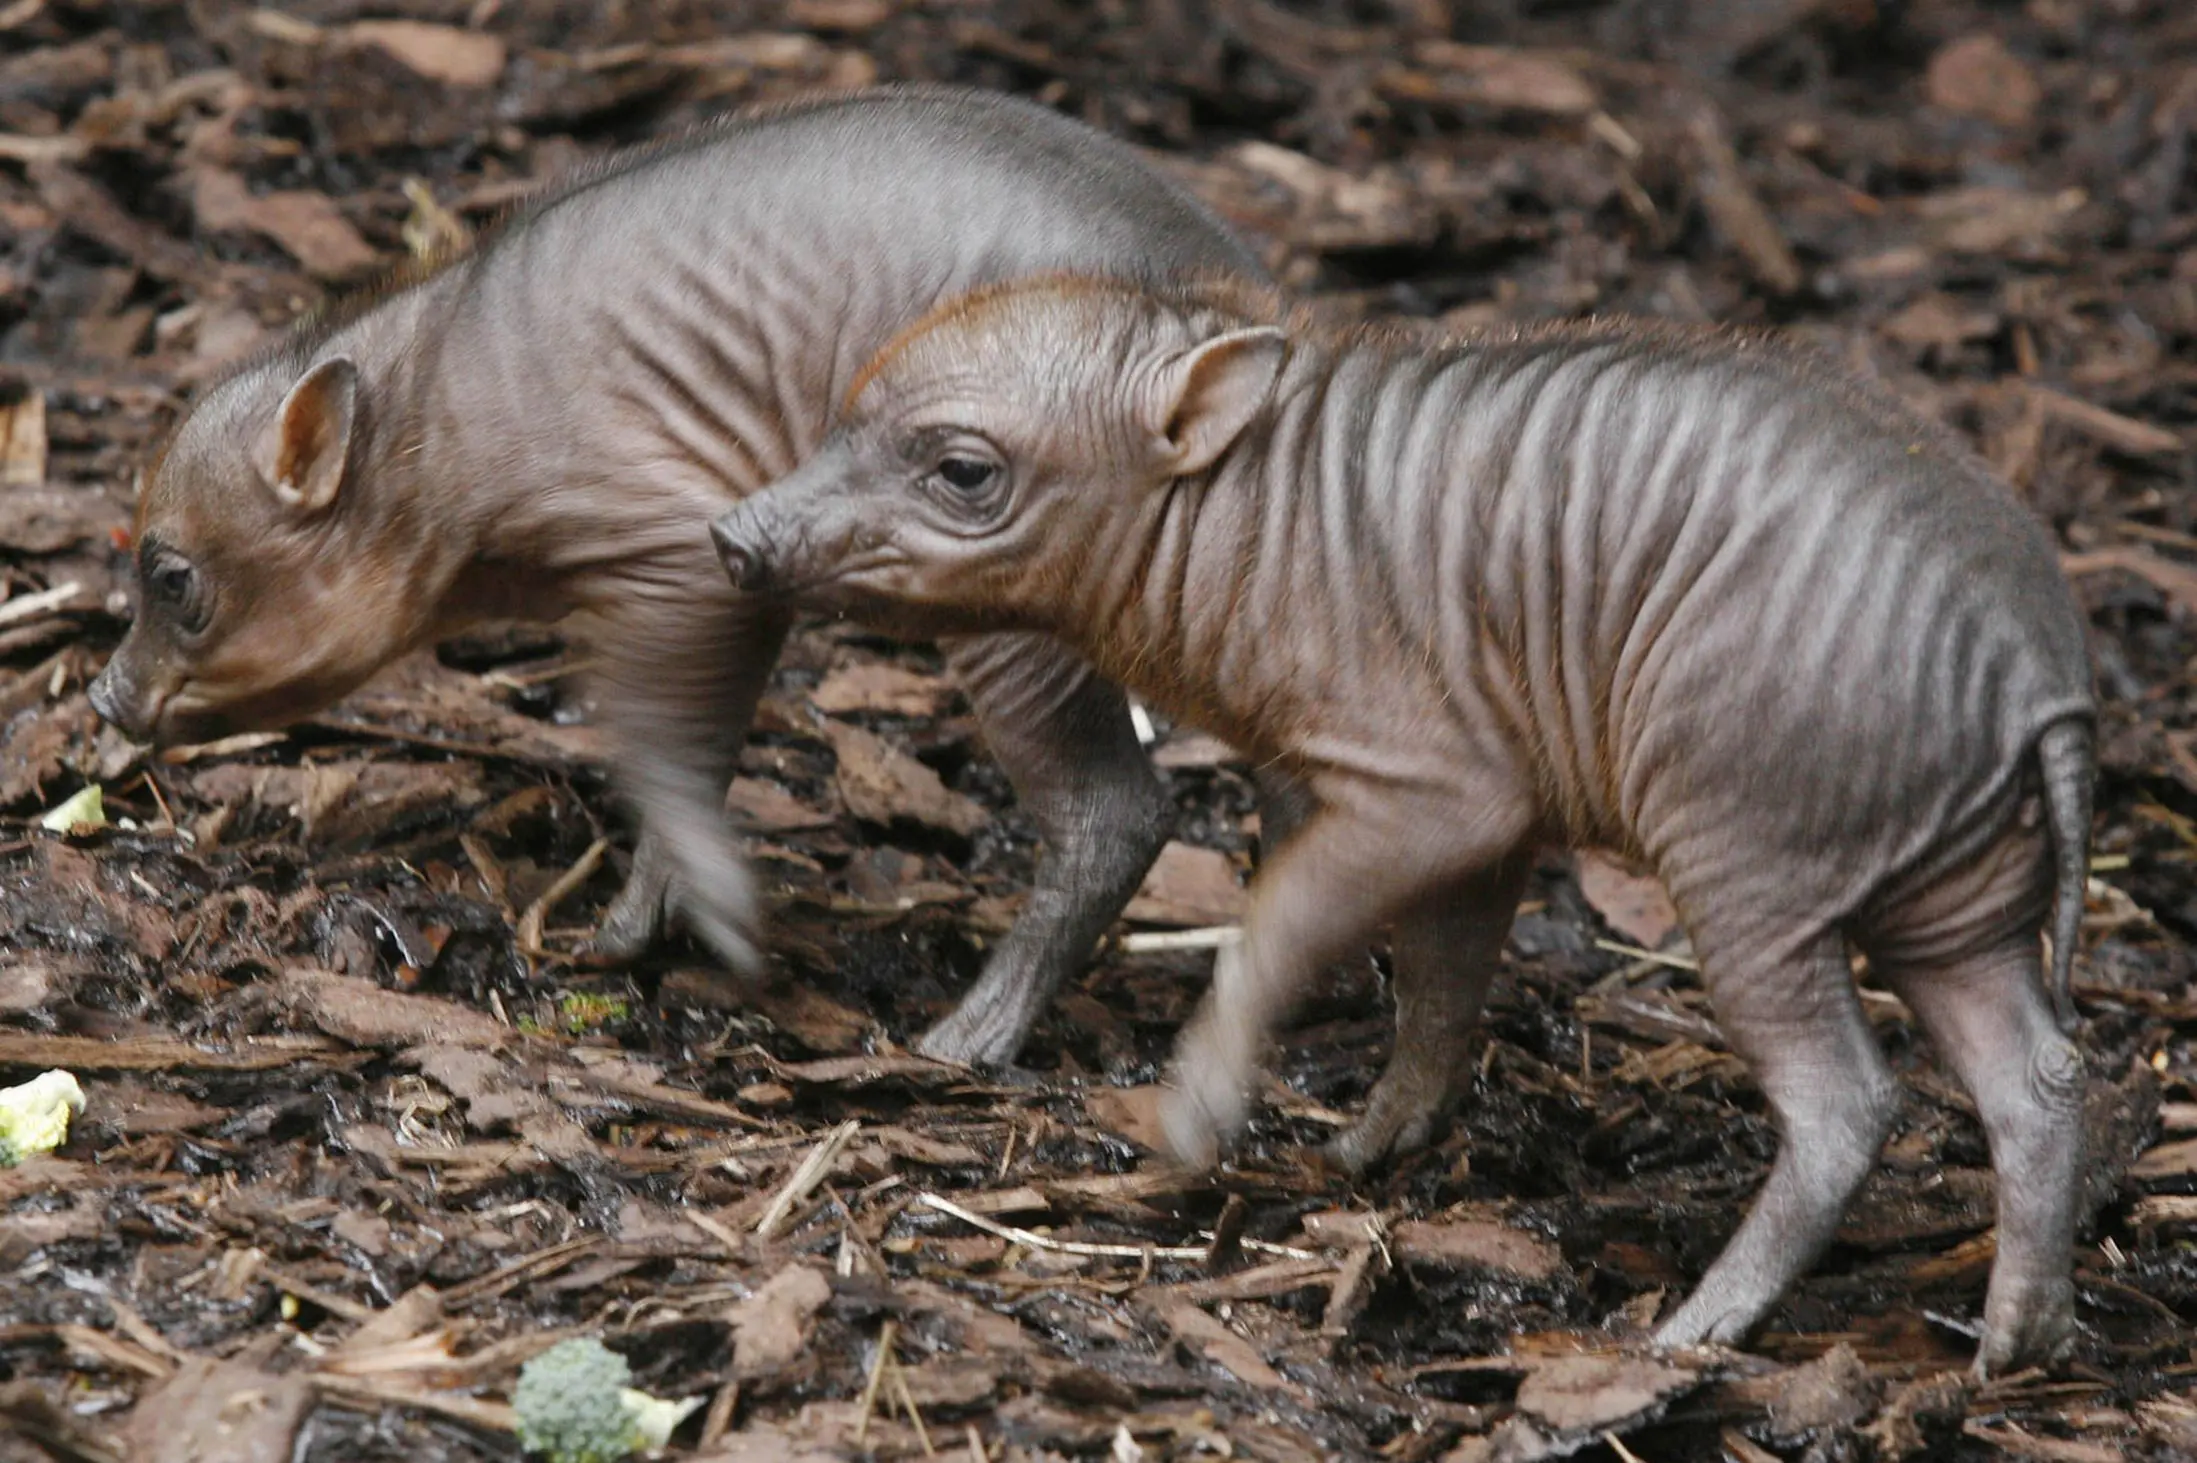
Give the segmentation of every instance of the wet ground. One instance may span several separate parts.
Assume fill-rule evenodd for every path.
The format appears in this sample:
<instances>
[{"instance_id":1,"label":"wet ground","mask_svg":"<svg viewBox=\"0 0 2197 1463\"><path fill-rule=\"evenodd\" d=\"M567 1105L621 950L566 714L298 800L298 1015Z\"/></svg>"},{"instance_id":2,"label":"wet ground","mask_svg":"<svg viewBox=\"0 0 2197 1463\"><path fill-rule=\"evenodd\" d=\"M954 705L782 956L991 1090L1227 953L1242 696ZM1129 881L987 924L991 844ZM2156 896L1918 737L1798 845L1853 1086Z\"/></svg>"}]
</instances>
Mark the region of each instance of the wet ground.
<instances>
[{"instance_id":1,"label":"wet ground","mask_svg":"<svg viewBox=\"0 0 2197 1463\"><path fill-rule=\"evenodd\" d=\"M1267 4L1263 0L590 6L540 0L250 6L14 0L0 18L0 1080L72 1069L90 1104L61 1153L0 1174L0 1458L513 1459L504 1401L520 1361L566 1334L603 1335L658 1395L707 1397L677 1447L724 1460L952 1452L965 1456L2103 1460L2197 1456L2197 1016L2188 957L2197 926L2197 162L2197 15L2176 0ZM1964 431L2056 528L2090 619L2104 705L2095 873L2078 988L2095 1083L2079 1280L2083 1338L2065 1364L1975 1385L1963 1373L1991 1254L1991 1178L1973 1111L1889 995L1866 1004L1907 1088L1898 1129L1837 1244L1746 1352L1656 1361L1621 1350L1698 1275L1737 1222L1775 1146L1758 1094L1722 1044L1657 890L1599 855L1543 859L1484 1030L1471 1106L1433 1150L1357 1185L1309 1161L1380 1068L1389 1018L1379 960L1342 970L1287 1040L1253 1135L1220 1173L1187 1178L1150 1154L1152 1084L1211 955L1111 947L1043 1024L1021 1070L982 1080L907 1057L902 1046L961 990L1028 884L1034 842L933 655L838 629L805 632L787 654L735 795L781 903L773 988L738 993L691 947L612 973L571 958L627 857L580 679L586 647L518 626L448 644L291 733L149 758L96 721L83 690L128 621L125 527L134 478L194 384L329 293L477 226L534 180L731 105L900 77L947 79L1027 92L1143 143L1339 311L1501 322L1616 311L1790 326ZM1223 747L1164 727L1156 749L1183 810L1179 836L1121 934L1226 924L1257 841L1247 780ZM37 817L94 781L112 826L53 834Z\"/></svg>"}]
</instances>

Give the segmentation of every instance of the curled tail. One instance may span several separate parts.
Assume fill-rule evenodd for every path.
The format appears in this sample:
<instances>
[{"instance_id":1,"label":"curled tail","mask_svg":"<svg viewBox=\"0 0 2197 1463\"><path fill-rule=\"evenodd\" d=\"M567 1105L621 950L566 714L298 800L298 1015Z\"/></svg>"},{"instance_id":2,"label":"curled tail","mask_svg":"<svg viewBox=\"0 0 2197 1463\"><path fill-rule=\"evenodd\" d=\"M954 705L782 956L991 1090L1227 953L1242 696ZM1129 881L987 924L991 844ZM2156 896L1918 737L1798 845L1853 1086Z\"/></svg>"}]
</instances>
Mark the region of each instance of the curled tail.
<instances>
[{"instance_id":1,"label":"curled tail","mask_svg":"<svg viewBox=\"0 0 2197 1463\"><path fill-rule=\"evenodd\" d=\"M2047 818L2055 860L2055 894L2049 991L2057 1021L2063 1033L2072 1033L2077 1020L2071 992L2071 976L2084 908L2088 877L2095 766L2092 728L2084 719L2067 719L2052 724L2037 743Z\"/></svg>"}]
</instances>

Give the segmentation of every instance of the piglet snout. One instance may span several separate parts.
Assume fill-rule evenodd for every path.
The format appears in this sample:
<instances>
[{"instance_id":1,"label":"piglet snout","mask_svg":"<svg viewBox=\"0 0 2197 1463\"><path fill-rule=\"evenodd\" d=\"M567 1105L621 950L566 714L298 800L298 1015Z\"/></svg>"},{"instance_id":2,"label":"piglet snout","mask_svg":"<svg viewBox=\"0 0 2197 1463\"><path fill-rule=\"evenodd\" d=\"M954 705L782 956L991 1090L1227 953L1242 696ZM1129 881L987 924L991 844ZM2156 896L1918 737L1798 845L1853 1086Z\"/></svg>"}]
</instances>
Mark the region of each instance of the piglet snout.
<instances>
[{"instance_id":1,"label":"piglet snout","mask_svg":"<svg viewBox=\"0 0 2197 1463\"><path fill-rule=\"evenodd\" d=\"M767 553L753 541L754 536L747 532L746 515L738 510L713 520L710 531L722 563L734 587L744 593L760 594L769 592L772 577Z\"/></svg>"},{"instance_id":2,"label":"piglet snout","mask_svg":"<svg viewBox=\"0 0 2197 1463\"><path fill-rule=\"evenodd\" d=\"M137 742L150 740L155 730L156 709L147 705L147 699L122 668L119 655L88 685L88 698L95 712L103 719Z\"/></svg>"}]
</instances>

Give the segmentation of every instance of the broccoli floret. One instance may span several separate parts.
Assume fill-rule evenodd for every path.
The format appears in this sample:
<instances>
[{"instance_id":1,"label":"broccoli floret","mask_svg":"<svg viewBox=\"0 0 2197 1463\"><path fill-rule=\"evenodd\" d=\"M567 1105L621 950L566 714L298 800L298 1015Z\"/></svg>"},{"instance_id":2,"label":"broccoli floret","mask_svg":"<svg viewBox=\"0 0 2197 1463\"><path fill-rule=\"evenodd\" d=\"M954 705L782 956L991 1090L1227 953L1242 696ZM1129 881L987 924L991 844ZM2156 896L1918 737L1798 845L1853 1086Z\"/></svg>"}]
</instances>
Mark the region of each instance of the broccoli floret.
<instances>
[{"instance_id":1,"label":"broccoli floret","mask_svg":"<svg viewBox=\"0 0 2197 1463\"><path fill-rule=\"evenodd\" d=\"M53 1069L27 1083L0 1091L0 1168L13 1167L27 1157L51 1151L66 1140L71 1115L84 1111L85 1098L73 1074Z\"/></svg>"},{"instance_id":2,"label":"broccoli floret","mask_svg":"<svg viewBox=\"0 0 2197 1463\"><path fill-rule=\"evenodd\" d=\"M677 1402L662 1401L630 1387L631 1371L625 1359L592 1338L571 1338L537 1356L523 1366L512 1399L518 1440L527 1451L544 1455L552 1463L618 1463L640 1449L662 1447L677 1424L700 1405L700 1398Z\"/></svg>"}]
</instances>

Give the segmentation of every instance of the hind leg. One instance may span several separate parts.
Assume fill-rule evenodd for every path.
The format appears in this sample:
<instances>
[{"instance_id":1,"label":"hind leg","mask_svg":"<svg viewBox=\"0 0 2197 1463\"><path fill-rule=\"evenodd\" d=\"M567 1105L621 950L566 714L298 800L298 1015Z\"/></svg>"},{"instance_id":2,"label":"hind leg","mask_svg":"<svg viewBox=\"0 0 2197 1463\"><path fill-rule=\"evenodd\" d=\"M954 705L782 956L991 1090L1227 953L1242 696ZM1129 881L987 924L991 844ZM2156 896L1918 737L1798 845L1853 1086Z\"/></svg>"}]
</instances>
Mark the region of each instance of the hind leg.
<instances>
[{"instance_id":1,"label":"hind leg","mask_svg":"<svg viewBox=\"0 0 2197 1463\"><path fill-rule=\"evenodd\" d=\"M1397 1009L1394 1051L1359 1120L1326 1147L1327 1157L1348 1172L1360 1174L1378 1163L1423 1147L1469 1085L1472 1072L1462 1055L1495 973L1531 860L1511 857L1425 899L1398 919L1391 939Z\"/></svg>"},{"instance_id":2,"label":"hind leg","mask_svg":"<svg viewBox=\"0 0 2197 1463\"><path fill-rule=\"evenodd\" d=\"M2037 930L2045 900L2044 848L2033 832L2017 830L1977 862L1908 903L1863 938L1878 975L1897 990L1973 1097L1988 1140L1997 1181L1997 1243L1975 1368L1980 1375L2051 1358L2074 1333L2072 1254L2081 1182L2083 1063L2078 1049L2059 1031L2044 989Z\"/></svg>"},{"instance_id":3,"label":"hind leg","mask_svg":"<svg viewBox=\"0 0 2197 1463\"><path fill-rule=\"evenodd\" d=\"M1736 1052L1748 1062L1777 1119L1782 1141L1771 1173L1745 1220L1693 1293L1655 1333L1659 1346L1741 1341L1784 1291L1828 1246L1848 1204L1874 1164L1897 1102L1897 1086L1863 1018L1839 935L1820 933L1797 944L1720 938L1720 931L1705 927L1694 932L1717 1019Z\"/></svg>"},{"instance_id":4,"label":"hind leg","mask_svg":"<svg viewBox=\"0 0 2197 1463\"><path fill-rule=\"evenodd\" d=\"M1998 1209L1997 1242L1975 1367L1981 1376L2021 1363L2047 1361L2074 1333L2072 1250L2080 1183L2083 1062L2076 1048L2059 1032L2043 993L2034 935L2024 948L1993 952L1944 968L1897 967L1883 972L1928 1031L1933 1044L1971 1092L1986 1131L1995 1171Z\"/></svg>"},{"instance_id":5,"label":"hind leg","mask_svg":"<svg viewBox=\"0 0 2197 1463\"><path fill-rule=\"evenodd\" d=\"M1407 787L1353 788L1354 798L1343 804L1323 795L1318 810L1257 875L1241 940L1218 952L1212 988L1178 1041L1174 1089L1163 1103L1162 1116L1175 1155L1198 1167L1212 1163L1222 1141L1240 1128L1267 1037L1321 970L1365 945L1376 930L1481 871L1512 859L1532 825L1531 806L1492 789L1470 813L1447 822L1428 810L1426 790Z\"/></svg>"},{"instance_id":6,"label":"hind leg","mask_svg":"<svg viewBox=\"0 0 2197 1463\"><path fill-rule=\"evenodd\" d=\"M1135 735L1123 694L1055 640L1032 633L947 641L948 662L970 697L989 749L1038 825L1045 849L1023 909L957 1007L919 1038L916 1049L932 1058L977 1064L998 1064L1012 1060L1057 990L1078 969L1139 886L1174 824L1175 806Z\"/></svg>"}]
</instances>

